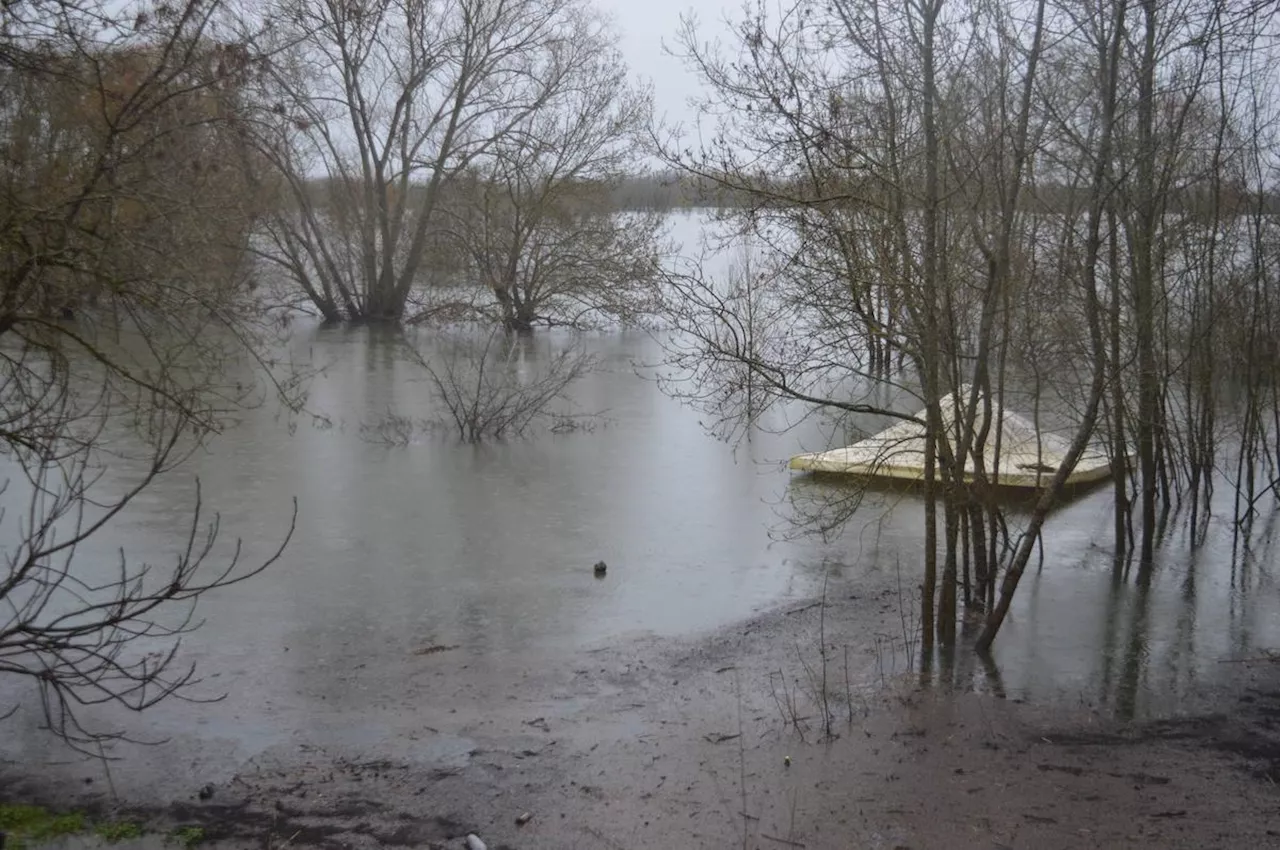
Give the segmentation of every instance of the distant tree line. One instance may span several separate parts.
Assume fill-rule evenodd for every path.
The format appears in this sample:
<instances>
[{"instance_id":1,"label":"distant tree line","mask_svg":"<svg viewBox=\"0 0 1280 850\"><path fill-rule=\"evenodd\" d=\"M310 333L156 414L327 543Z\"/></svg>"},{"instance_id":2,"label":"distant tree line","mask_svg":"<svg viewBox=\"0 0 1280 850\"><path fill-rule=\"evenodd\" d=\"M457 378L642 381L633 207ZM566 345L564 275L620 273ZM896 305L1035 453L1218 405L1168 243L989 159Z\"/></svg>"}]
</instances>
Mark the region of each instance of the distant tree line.
<instances>
[{"instance_id":1,"label":"distant tree line","mask_svg":"<svg viewBox=\"0 0 1280 850\"><path fill-rule=\"evenodd\" d=\"M613 186L610 196L611 207L616 210L650 210L663 212L696 209L721 209L746 208L758 203L761 196L773 192L786 203L806 204L806 193L803 179L780 181L763 178L730 180L728 176L713 173L693 174L666 169L653 173L623 178ZM1212 185L1207 180L1204 184L1177 187L1170 190L1168 209L1172 212L1194 213L1198 210L1251 210L1260 205L1267 215L1280 215L1280 191L1264 189L1261 193L1243 185ZM1025 187L1025 194L1019 198L1020 208L1030 212L1060 214L1078 208L1083 199L1082 188L1066 183L1041 180ZM956 199L956 203L972 204L971 200ZM821 200L817 195L809 200Z\"/></svg>"}]
</instances>

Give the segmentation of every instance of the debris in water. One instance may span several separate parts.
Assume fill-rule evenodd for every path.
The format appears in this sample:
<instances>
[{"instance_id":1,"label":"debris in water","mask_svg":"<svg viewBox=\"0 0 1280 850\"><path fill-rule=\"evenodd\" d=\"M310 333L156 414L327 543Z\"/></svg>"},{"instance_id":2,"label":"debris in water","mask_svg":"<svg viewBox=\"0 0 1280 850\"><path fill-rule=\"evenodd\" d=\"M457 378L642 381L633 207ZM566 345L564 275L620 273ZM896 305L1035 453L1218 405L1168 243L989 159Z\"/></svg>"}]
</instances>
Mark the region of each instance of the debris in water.
<instances>
[{"instance_id":1,"label":"debris in water","mask_svg":"<svg viewBox=\"0 0 1280 850\"><path fill-rule=\"evenodd\" d=\"M467 850L487 850L487 846L478 836L473 833L468 833L465 839Z\"/></svg>"},{"instance_id":2,"label":"debris in water","mask_svg":"<svg viewBox=\"0 0 1280 850\"><path fill-rule=\"evenodd\" d=\"M595 563L593 568L593 572L596 577L602 577L606 575L607 571L607 564L602 560Z\"/></svg>"},{"instance_id":3,"label":"debris in water","mask_svg":"<svg viewBox=\"0 0 1280 850\"><path fill-rule=\"evenodd\" d=\"M532 816L531 812L524 812L515 819L516 824L519 826L523 826L531 820Z\"/></svg>"},{"instance_id":4,"label":"debris in water","mask_svg":"<svg viewBox=\"0 0 1280 850\"><path fill-rule=\"evenodd\" d=\"M414 650L412 654L421 656L434 654L452 650L459 648L458 645L431 645Z\"/></svg>"}]
</instances>

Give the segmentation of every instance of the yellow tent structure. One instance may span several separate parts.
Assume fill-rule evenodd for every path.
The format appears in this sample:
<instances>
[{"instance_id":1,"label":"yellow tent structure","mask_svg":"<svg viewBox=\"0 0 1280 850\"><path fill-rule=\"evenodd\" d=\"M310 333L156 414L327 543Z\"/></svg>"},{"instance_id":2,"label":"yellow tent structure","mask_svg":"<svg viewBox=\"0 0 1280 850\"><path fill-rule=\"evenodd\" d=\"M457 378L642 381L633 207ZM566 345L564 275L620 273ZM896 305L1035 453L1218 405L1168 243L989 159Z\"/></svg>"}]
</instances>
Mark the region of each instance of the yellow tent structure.
<instances>
[{"instance_id":1,"label":"yellow tent structure","mask_svg":"<svg viewBox=\"0 0 1280 850\"><path fill-rule=\"evenodd\" d=\"M790 458L789 469L802 471L843 474L882 479L923 481L924 464L925 427L915 422L905 420L874 436L847 447L821 452L802 454ZM986 439L984 466L988 478L1005 487L1036 488L1047 486L1068 453L1070 441L1056 434L1039 431L1031 420L1005 409L1000 424L999 459L993 458L996 441L994 428ZM1109 477L1111 469L1108 456L1096 447L1087 447L1067 481L1068 485L1090 483ZM950 435L955 433L955 405L951 394L941 401L944 430ZM972 480L975 465L971 456L966 465L966 480ZM968 402L968 388L961 388L962 405ZM922 421L926 415L922 410L916 417Z\"/></svg>"}]
</instances>

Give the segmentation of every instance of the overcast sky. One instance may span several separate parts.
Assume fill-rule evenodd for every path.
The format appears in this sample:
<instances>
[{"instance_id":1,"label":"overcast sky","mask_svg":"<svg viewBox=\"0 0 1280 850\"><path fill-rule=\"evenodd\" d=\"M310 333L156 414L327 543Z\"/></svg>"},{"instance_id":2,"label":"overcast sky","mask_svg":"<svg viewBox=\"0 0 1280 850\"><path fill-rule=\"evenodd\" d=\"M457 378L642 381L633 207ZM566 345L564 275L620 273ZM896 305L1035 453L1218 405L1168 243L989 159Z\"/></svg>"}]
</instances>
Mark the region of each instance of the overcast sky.
<instances>
[{"instance_id":1,"label":"overcast sky","mask_svg":"<svg viewBox=\"0 0 1280 850\"><path fill-rule=\"evenodd\" d=\"M642 77L653 83L656 111L659 117L665 115L669 121L690 124L693 116L686 106L686 100L696 87L696 82L684 69L680 60L664 54L663 43L674 47L681 14L695 12L704 38L709 38L723 32L722 22L726 12L735 13L740 7L740 0L592 0L599 8L611 15L621 36L621 46L633 77Z\"/></svg>"}]
</instances>

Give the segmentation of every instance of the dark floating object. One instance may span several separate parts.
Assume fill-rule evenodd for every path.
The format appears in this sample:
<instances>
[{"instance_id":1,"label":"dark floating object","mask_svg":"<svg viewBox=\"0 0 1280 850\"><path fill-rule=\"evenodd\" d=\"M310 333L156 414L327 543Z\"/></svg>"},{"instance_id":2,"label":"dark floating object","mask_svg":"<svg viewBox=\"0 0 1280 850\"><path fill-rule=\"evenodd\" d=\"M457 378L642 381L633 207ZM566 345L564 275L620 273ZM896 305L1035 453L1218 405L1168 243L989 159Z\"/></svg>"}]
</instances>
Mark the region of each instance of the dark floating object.
<instances>
[{"instance_id":1,"label":"dark floating object","mask_svg":"<svg viewBox=\"0 0 1280 850\"><path fill-rule=\"evenodd\" d=\"M593 568L593 572L596 577L602 577L606 575L607 571L607 564L602 560L595 563Z\"/></svg>"}]
</instances>

